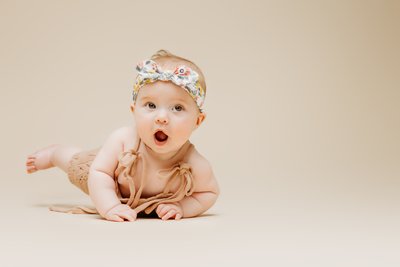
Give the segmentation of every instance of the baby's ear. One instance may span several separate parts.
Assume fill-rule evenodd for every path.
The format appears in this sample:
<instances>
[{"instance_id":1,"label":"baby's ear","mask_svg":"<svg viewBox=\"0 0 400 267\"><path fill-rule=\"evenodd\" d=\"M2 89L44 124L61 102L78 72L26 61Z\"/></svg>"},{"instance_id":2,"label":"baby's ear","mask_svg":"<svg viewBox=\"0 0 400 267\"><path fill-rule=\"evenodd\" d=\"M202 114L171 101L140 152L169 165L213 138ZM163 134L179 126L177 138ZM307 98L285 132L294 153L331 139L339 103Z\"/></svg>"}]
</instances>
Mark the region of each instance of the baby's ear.
<instances>
[{"instance_id":1,"label":"baby's ear","mask_svg":"<svg viewBox=\"0 0 400 267\"><path fill-rule=\"evenodd\" d=\"M133 103L131 103L130 107L132 114L134 112L135 108L135 104Z\"/></svg>"},{"instance_id":2,"label":"baby's ear","mask_svg":"<svg viewBox=\"0 0 400 267\"><path fill-rule=\"evenodd\" d=\"M206 114L203 112L201 112L198 116L196 124L196 128L200 126L205 119L206 118Z\"/></svg>"}]
</instances>

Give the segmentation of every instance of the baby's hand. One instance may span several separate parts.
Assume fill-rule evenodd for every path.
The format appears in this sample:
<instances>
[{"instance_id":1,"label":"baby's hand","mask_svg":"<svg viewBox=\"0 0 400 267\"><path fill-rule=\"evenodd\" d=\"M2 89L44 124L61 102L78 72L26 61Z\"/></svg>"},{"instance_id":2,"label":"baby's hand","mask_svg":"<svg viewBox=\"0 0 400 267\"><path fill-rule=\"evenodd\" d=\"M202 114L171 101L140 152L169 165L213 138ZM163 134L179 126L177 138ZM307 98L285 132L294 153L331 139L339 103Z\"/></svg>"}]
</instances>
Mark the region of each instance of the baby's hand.
<instances>
[{"instance_id":1,"label":"baby's hand","mask_svg":"<svg viewBox=\"0 0 400 267\"><path fill-rule=\"evenodd\" d=\"M176 220L180 220L183 216L183 212L181 206L178 204L174 204L168 203L170 204L161 204L157 207L156 212L160 219L161 218L163 220L167 220L171 218L175 219Z\"/></svg>"},{"instance_id":2,"label":"baby's hand","mask_svg":"<svg viewBox=\"0 0 400 267\"><path fill-rule=\"evenodd\" d=\"M137 213L127 205L121 204L118 205L110 209L104 216L107 220L119 222L123 222L124 220L125 219L131 222L136 220L137 216Z\"/></svg>"}]
</instances>

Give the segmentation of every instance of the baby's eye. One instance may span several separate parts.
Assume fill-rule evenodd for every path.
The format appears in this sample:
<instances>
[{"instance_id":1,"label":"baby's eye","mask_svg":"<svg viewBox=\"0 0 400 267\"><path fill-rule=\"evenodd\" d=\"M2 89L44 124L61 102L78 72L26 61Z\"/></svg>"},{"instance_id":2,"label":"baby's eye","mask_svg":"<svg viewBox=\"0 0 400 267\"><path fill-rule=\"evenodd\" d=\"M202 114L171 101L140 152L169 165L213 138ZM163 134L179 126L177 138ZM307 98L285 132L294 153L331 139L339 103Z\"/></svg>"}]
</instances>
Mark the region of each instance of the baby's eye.
<instances>
[{"instance_id":1,"label":"baby's eye","mask_svg":"<svg viewBox=\"0 0 400 267\"><path fill-rule=\"evenodd\" d=\"M183 106L179 105L175 105L173 109L176 111L182 111L183 110Z\"/></svg>"},{"instance_id":2,"label":"baby's eye","mask_svg":"<svg viewBox=\"0 0 400 267\"><path fill-rule=\"evenodd\" d=\"M157 106L153 103L151 102L147 102L149 103L146 103L146 105L144 105L151 109L155 109L156 107Z\"/></svg>"}]
</instances>

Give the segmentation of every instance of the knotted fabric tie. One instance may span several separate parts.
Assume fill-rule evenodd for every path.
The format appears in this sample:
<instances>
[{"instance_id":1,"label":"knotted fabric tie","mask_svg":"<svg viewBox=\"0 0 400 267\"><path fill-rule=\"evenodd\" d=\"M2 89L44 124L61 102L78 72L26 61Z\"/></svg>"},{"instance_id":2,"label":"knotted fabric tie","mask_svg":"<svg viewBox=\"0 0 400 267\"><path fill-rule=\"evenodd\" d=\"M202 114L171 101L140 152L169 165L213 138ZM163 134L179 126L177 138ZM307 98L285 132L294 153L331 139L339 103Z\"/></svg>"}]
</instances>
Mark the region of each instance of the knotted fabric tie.
<instances>
[{"instance_id":1,"label":"knotted fabric tie","mask_svg":"<svg viewBox=\"0 0 400 267\"><path fill-rule=\"evenodd\" d=\"M145 185L146 161L140 154L133 151L127 151L122 154L120 158L120 167L115 171L117 176L122 169L122 179L126 179L129 185L130 193L130 198L122 198L118 189L118 182L116 179L116 188L121 201L121 203L128 205L138 213L144 210L146 214L150 213L160 204L177 202L181 200L186 196L190 196L194 191L194 182L189 163L178 163L170 169L165 169L158 172L158 179L168 180L163 192L152 197L146 198L140 198ZM136 193L136 189L133 177L136 171L139 158L142 162L142 169L140 186ZM170 192L173 186L178 180L179 186L175 193Z\"/></svg>"},{"instance_id":2,"label":"knotted fabric tie","mask_svg":"<svg viewBox=\"0 0 400 267\"><path fill-rule=\"evenodd\" d=\"M144 210L146 214L151 213L158 205L166 203L173 203L182 200L185 196L189 196L193 193L195 188L194 184L194 180L189 165L185 163L179 163L170 169L163 170L159 171L158 175L159 179L167 179L168 181L162 193L152 197L144 199L140 199L139 206L134 209L137 212ZM172 187L178 180L179 185L175 193L171 192Z\"/></svg>"}]
</instances>

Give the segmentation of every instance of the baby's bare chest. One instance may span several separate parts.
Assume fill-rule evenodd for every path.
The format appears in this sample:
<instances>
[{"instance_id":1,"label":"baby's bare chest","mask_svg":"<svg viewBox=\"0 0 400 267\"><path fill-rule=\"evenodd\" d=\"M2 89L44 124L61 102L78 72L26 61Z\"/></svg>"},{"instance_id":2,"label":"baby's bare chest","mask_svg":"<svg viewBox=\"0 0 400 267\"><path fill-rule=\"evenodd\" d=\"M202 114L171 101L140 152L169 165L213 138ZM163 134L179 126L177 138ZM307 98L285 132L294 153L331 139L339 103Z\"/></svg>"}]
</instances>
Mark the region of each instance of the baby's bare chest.
<instances>
[{"instance_id":1,"label":"baby's bare chest","mask_svg":"<svg viewBox=\"0 0 400 267\"><path fill-rule=\"evenodd\" d=\"M154 196L163 192L169 181L172 177L166 177L163 171L160 172L161 169L154 166L147 166L143 169L143 165L139 163L140 164L135 165L138 167L131 174L136 193L142 186L141 198L146 198ZM122 197L130 197L130 187L129 182L121 173L117 178L118 183L119 187ZM170 192L176 192L179 186L180 179L174 179L171 183Z\"/></svg>"}]
</instances>

